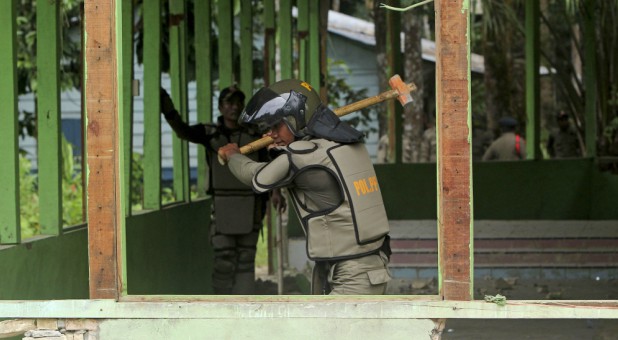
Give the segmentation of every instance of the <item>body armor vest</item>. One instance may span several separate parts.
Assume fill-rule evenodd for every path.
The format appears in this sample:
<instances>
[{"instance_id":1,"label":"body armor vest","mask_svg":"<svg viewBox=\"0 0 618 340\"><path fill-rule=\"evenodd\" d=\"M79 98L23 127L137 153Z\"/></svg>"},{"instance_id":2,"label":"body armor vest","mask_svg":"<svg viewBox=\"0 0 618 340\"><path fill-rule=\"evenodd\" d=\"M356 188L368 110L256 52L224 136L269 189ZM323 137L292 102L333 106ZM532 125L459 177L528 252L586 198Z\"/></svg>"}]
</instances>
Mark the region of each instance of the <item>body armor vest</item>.
<instances>
[{"instance_id":1,"label":"body armor vest","mask_svg":"<svg viewBox=\"0 0 618 340\"><path fill-rule=\"evenodd\" d=\"M245 145L259 138L259 135L253 134L244 129L235 130L230 132L229 136L221 132L222 128L218 127L219 133L215 133L210 140L207 149L208 163L211 172L211 176L209 186L209 192L219 195L254 195L252 189L238 180L229 170L226 165L221 165L217 160L217 150L221 147L229 143L236 143L240 146ZM256 152L246 155L254 161L258 161L259 153ZM212 126L206 126L207 129Z\"/></svg>"},{"instance_id":2,"label":"body armor vest","mask_svg":"<svg viewBox=\"0 0 618 340\"><path fill-rule=\"evenodd\" d=\"M388 221L376 175L365 146L361 143L349 144L341 144L323 139L314 139L310 141L298 141L288 145L292 166L298 169L294 177L308 169L322 168L336 178L343 197L342 202L337 206L321 211L310 211L303 200L304 194L297 189L290 188L293 202L307 237L307 254L311 260L332 260L358 257L375 252L382 246L385 236L389 231Z\"/></svg>"},{"instance_id":3,"label":"body armor vest","mask_svg":"<svg viewBox=\"0 0 618 340\"><path fill-rule=\"evenodd\" d=\"M214 129L213 133L206 148L208 163L210 168L209 193L213 195L214 203L214 224L217 232L231 235L246 234L252 231L256 225L261 223L262 217L260 196L256 196L251 187L242 183L231 173L226 165L221 165L217 160L217 151L220 147L232 142L242 146L257 139L260 135L255 135L244 129L229 131L229 135L224 134L221 126L206 125L205 129ZM260 154L256 152L247 156L256 162Z\"/></svg>"}]
</instances>

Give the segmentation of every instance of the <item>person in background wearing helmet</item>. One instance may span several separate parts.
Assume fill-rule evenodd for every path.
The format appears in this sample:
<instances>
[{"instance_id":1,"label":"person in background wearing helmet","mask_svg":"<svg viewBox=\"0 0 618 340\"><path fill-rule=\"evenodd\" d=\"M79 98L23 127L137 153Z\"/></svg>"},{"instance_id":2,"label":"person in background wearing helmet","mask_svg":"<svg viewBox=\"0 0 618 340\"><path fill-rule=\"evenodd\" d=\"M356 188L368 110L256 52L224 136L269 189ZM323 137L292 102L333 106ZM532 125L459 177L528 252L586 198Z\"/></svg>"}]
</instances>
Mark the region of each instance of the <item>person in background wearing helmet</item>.
<instances>
[{"instance_id":1,"label":"person in background wearing helmet","mask_svg":"<svg viewBox=\"0 0 618 340\"><path fill-rule=\"evenodd\" d=\"M269 194L255 194L250 186L242 183L234 177L226 166L220 165L216 158L218 148L231 142L245 144L262 137L255 131L238 125L238 118L244 107L245 94L234 85L220 91L218 107L221 114L216 124L198 124L190 126L183 121L175 108L171 99L165 90L161 89L161 110L166 120L179 138L205 146L208 166L208 192L212 197L212 209L210 239L214 252L214 259L212 279L212 287L215 294L240 294L247 295L255 293L255 263L256 247ZM267 153L263 151L249 156L256 161L267 161ZM273 194L273 205L285 204L277 190Z\"/></svg>"},{"instance_id":2,"label":"person in background wearing helmet","mask_svg":"<svg viewBox=\"0 0 618 340\"><path fill-rule=\"evenodd\" d=\"M524 139L520 135L516 134L517 120L508 116L500 119L498 123L501 131L501 136L492 143L483 155L483 161L494 160L505 161L509 161L526 159L526 144Z\"/></svg>"},{"instance_id":3,"label":"person in background wearing helmet","mask_svg":"<svg viewBox=\"0 0 618 340\"><path fill-rule=\"evenodd\" d=\"M273 150L280 154L270 162L258 162L240 153L237 143L231 143L219 149L219 155L226 161L233 174L244 183L251 185L256 192L267 192L276 188L287 188L307 239L306 248L308 257L315 262L312 284L312 293L338 295L384 294L390 277L387 267L390 255L389 238L389 225L376 175L368 153L363 143L363 134L342 121L327 107L321 103L319 95L308 83L298 80L282 80L257 92L252 98L239 119L242 124L256 127L274 139Z\"/></svg>"}]
</instances>

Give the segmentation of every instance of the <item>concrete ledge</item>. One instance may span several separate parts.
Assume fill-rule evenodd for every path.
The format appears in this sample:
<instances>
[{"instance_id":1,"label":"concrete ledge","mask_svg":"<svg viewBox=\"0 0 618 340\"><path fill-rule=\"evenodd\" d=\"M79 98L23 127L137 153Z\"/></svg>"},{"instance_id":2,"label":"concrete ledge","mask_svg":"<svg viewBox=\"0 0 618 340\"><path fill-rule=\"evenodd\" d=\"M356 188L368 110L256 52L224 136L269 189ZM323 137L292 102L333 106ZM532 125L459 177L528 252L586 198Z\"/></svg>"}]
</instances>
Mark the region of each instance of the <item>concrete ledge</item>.
<instances>
[{"instance_id":1,"label":"concrete ledge","mask_svg":"<svg viewBox=\"0 0 618 340\"><path fill-rule=\"evenodd\" d=\"M527 301L507 301L505 307L483 301L431 301L429 297L411 297L407 298L388 296L308 297L273 297L263 297L263 301L249 301L248 297L224 298L204 300L196 300L190 297L181 297L191 301L163 301L117 302L110 300L17 301L0 301L0 318L81 318L104 319L239 319L288 319L293 318L342 319L490 319L618 319L618 301ZM174 297L158 297L161 299Z\"/></svg>"}]
</instances>

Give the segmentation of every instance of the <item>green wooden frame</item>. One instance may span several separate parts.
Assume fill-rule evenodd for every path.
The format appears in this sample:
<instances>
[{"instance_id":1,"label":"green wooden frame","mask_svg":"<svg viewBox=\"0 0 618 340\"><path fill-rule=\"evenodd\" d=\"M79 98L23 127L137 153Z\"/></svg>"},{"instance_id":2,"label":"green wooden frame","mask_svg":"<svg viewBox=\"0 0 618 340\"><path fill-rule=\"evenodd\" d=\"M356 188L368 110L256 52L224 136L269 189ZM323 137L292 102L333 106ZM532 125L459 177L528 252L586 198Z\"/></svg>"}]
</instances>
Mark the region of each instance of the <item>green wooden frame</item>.
<instances>
[{"instance_id":1,"label":"green wooden frame","mask_svg":"<svg viewBox=\"0 0 618 340\"><path fill-rule=\"evenodd\" d=\"M0 1L0 22L4 23L0 28L0 74L4 75L0 79L0 102L4 103L6 109L0 116L0 135L4 136L4 142L0 144L0 152L4 158L0 165L0 215L0 244L9 244L20 243L21 239L20 216L20 186L19 163L17 85L16 26L16 0Z\"/></svg>"}]
</instances>

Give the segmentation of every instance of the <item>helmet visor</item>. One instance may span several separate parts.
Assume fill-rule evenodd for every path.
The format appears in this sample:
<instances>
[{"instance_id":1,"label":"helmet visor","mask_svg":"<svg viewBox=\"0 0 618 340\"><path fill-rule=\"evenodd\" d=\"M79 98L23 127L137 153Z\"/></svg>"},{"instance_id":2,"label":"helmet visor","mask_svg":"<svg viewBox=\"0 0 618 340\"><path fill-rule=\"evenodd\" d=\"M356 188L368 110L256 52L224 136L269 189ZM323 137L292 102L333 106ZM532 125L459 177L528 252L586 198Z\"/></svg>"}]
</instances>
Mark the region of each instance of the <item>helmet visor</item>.
<instances>
[{"instance_id":1,"label":"helmet visor","mask_svg":"<svg viewBox=\"0 0 618 340\"><path fill-rule=\"evenodd\" d=\"M285 104L287 100L268 88L263 88L256 93L249 102L242 113L239 118L239 123L242 125L248 125L255 126L261 132L265 132L281 121L282 117L280 110Z\"/></svg>"}]
</instances>

